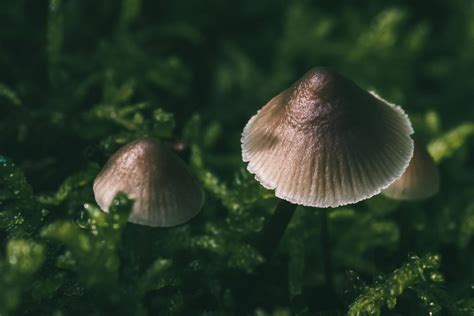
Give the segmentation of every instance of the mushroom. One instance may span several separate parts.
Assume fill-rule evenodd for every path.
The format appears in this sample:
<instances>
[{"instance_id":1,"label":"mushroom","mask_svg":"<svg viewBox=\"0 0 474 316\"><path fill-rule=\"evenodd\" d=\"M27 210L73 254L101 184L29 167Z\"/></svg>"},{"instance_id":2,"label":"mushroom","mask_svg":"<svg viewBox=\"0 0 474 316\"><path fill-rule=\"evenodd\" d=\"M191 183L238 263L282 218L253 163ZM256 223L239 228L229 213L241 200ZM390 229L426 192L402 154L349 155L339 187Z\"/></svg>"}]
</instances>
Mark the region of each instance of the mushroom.
<instances>
[{"instance_id":1,"label":"mushroom","mask_svg":"<svg viewBox=\"0 0 474 316\"><path fill-rule=\"evenodd\" d=\"M99 206L106 212L116 194L121 191L134 200L134 205L128 220L133 223L155 227L166 227L175 226L186 222L198 214L204 203L204 193L200 184L191 173L186 164L162 143L152 138L145 137L136 140L124 146L112 155L102 170L95 179L93 187L95 198Z\"/></svg>"},{"instance_id":2,"label":"mushroom","mask_svg":"<svg viewBox=\"0 0 474 316\"><path fill-rule=\"evenodd\" d=\"M425 148L417 142L415 142L414 153L412 158L408 167L399 179L392 183L388 188L383 191L383 195L393 199L402 200L419 200L431 197L439 191L439 171L433 159Z\"/></svg>"},{"instance_id":3,"label":"mushroom","mask_svg":"<svg viewBox=\"0 0 474 316\"><path fill-rule=\"evenodd\" d=\"M301 79L272 99L248 122L244 129L241 140L243 161L248 163L247 168L264 187L275 190L276 196L292 203L315 207L334 207L358 202L377 194L401 176L408 165L413 153L413 141L410 136L413 132L409 119L400 107L391 104L359 87L353 82L327 68L314 68L305 74Z\"/></svg>"},{"instance_id":4,"label":"mushroom","mask_svg":"<svg viewBox=\"0 0 474 316\"><path fill-rule=\"evenodd\" d=\"M402 175L409 163L413 153L412 127L408 117L400 107L389 103L376 95L364 90L348 79L328 68L313 68L291 86L273 98L250 119L243 131L241 141L243 162L248 162L247 168L265 188L275 190L275 196L281 199L277 208L264 227L261 241L257 248L269 260L279 242L293 214L297 204L306 206L323 208L334 207L354 203L371 197L379 193ZM331 272L329 238L327 223L327 211L321 208L322 242L325 253L324 263L326 275L326 283L330 288L331 280Z\"/></svg>"}]
</instances>

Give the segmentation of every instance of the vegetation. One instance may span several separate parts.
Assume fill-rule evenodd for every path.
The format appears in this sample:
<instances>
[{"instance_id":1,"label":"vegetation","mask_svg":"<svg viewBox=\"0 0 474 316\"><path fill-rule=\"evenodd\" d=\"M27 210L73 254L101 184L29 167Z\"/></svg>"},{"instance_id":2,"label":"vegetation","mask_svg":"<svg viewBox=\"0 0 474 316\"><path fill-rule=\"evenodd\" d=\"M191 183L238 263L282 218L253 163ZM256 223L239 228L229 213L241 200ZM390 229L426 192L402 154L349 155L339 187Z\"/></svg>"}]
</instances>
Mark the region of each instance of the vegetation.
<instances>
[{"instance_id":1,"label":"vegetation","mask_svg":"<svg viewBox=\"0 0 474 316\"><path fill-rule=\"evenodd\" d=\"M0 1L0 70L0 311L0 315L329 315L474 315L474 2L467 0L443 1L317 1L243 1L48 0ZM398 202L379 196L357 204L328 211L328 222L331 244L322 243L319 210L299 206L274 256L267 260L256 248L263 226L277 205L272 192L262 188L246 170L240 156L240 134L245 123L264 103L311 68L318 65L330 66L394 103L401 104L414 123L415 138L426 144L441 170L441 190L434 198L417 202ZM206 203L200 215L187 224L175 228L157 229L126 223L132 201L119 194L110 213L101 212L94 200L91 183L107 158L122 145L145 134L173 144L185 144L180 152L206 188ZM333 288L325 285L322 244L332 249Z\"/></svg>"}]
</instances>

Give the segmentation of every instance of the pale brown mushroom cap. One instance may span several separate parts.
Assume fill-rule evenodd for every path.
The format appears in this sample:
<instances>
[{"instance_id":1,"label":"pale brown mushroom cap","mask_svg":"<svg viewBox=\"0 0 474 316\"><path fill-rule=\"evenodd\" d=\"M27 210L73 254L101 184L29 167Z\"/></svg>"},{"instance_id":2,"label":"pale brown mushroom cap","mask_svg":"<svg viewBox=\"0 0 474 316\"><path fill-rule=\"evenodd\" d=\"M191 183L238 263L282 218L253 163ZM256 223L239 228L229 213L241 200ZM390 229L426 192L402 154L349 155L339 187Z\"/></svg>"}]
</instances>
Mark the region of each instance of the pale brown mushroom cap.
<instances>
[{"instance_id":1,"label":"pale brown mushroom cap","mask_svg":"<svg viewBox=\"0 0 474 316\"><path fill-rule=\"evenodd\" d=\"M431 197L439 191L440 182L438 169L433 159L425 148L415 141L414 153L409 165L400 178L391 184L388 188L383 191L383 194L388 197L399 200L418 200Z\"/></svg>"},{"instance_id":2,"label":"pale brown mushroom cap","mask_svg":"<svg viewBox=\"0 0 474 316\"><path fill-rule=\"evenodd\" d=\"M123 192L130 198L134 199L133 209L129 217L129 222L156 227L166 227L178 225L186 222L198 214L204 203L204 193L202 187L189 170L184 162L161 143L151 138L142 138L125 145L113 154L95 180L93 187L96 201L101 208L107 212L112 200L118 192Z\"/></svg>"},{"instance_id":3,"label":"pale brown mushroom cap","mask_svg":"<svg viewBox=\"0 0 474 316\"><path fill-rule=\"evenodd\" d=\"M275 190L275 196L293 203L316 207L334 207L357 202L377 194L398 178L407 167L413 153L413 141L410 136L413 132L409 119L400 107L391 104L359 87L353 82L326 68L314 68L308 72L298 81L268 102L245 126L241 139L243 160L248 163L247 168L264 187Z\"/></svg>"}]
</instances>

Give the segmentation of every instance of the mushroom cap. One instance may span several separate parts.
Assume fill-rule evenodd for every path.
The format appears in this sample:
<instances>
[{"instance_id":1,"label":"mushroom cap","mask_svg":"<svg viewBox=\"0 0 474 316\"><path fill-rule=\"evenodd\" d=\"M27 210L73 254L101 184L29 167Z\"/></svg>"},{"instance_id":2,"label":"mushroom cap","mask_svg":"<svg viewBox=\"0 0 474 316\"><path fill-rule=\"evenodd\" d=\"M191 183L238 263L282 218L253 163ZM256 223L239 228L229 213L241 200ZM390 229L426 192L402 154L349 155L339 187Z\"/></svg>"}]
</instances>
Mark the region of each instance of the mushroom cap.
<instances>
[{"instance_id":1,"label":"mushroom cap","mask_svg":"<svg viewBox=\"0 0 474 316\"><path fill-rule=\"evenodd\" d=\"M112 155L102 170L95 179L93 187L96 202L106 213L116 193L123 192L135 201L128 222L155 227L168 227L178 225L186 222L198 214L204 204L204 192L197 179L193 176L184 162L163 144L153 138L140 138L124 146Z\"/></svg>"},{"instance_id":2,"label":"mushroom cap","mask_svg":"<svg viewBox=\"0 0 474 316\"><path fill-rule=\"evenodd\" d=\"M433 159L425 148L425 147L416 142L415 141L414 153L409 165L401 177L390 185L390 186L382 192L387 197L399 200L418 200L428 198L439 192L440 178L438 169Z\"/></svg>"},{"instance_id":3,"label":"mushroom cap","mask_svg":"<svg viewBox=\"0 0 474 316\"><path fill-rule=\"evenodd\" d=\"M275 190L275 196L296 204L315 207L334 207L357 202L377 194L401 176L408 165L413 153L413 141L410 136L414 132L409 119L402 109L360 88L353 82L326 68L314 68L308 72L298 81L272 99L252 117L244 128L241 141L243 162L248 162L247 168L264 187Z\"/></svg>"}]
</instances>

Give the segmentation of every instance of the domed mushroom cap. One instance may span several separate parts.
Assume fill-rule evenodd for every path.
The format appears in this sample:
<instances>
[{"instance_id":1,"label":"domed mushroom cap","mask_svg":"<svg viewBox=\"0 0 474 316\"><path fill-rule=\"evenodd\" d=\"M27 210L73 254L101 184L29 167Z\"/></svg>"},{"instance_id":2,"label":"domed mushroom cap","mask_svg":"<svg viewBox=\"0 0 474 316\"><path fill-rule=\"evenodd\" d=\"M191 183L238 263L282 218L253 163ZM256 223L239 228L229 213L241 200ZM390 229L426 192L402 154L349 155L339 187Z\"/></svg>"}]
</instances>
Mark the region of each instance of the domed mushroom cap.
<instances>
[{"instance_id":1,"label":"domed mushroom cap","mask_svg":"<svg viewBox=\"0 0 474 316\"><path fill-rule=\"evenodd\" d=\"M391 198L401 200L415 200L424 199L432 196L439 191L439 171L433 159L424 147L415 141L414 153L409 165L400 178L391 184L388 188L383 191L384 195Z\"/></svg>"},{"instance_id":2,"label":"domed mushroom cap","mask_svg":"<svg viewBox=\"0 0 474 316\"><path fill-rule=\"evenodd\" d=\"M272 99L252 117L245 127L241 139L243 160L248 163L248 169L264 187L275 190L276 196L293 203L317 207L334 207L357 202L375 195L398 178L407 167L413 153L413 142L410 136L413 132L409 119L400 107L391 104L359 87L353 82L326 68L313 68L289 88Z\"/></svg>"},{"instance_id":3,"label":"domed mushroom cap","mask_svg":"<svg viewBox=\"0 0 474 316\"><path fill-rule=\"evenodd\" d=\"M190 172L184 162L161 143L151 138L141 138L126 145L117 151L108 161L102 170L95 179L93 188L96 201L101 208L107 212L112 200L118 192L123 192L134 200L134 206L129 218L130 222L138 224L156 227L167 227L181 224L189 220L199 213L204 201L204 193L199 183Z\"/></svg>"}]
</instances>

